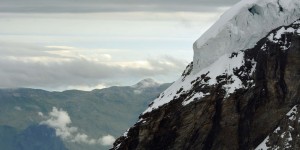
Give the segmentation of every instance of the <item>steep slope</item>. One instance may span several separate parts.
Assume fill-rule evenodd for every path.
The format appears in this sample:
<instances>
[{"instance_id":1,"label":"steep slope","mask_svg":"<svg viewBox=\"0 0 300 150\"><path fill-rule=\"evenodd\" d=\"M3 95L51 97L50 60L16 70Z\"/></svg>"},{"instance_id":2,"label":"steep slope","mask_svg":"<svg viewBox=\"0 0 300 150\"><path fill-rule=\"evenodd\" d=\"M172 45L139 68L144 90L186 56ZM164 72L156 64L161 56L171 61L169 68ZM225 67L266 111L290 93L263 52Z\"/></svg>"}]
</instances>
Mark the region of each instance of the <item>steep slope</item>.
<instances>
[{"instance_id":1,"label":"steep slope","mask_svg":"<svg viewBox=\"0 0 300 150\"><path fill-rule=\"evenodd\" d=\"M280 143L278 139L266 140L267 136L274 137L271 133L280 125L291 108L300 103L300 80L300 21L295 20L288 25L284 25L279 18L279 23L273 20L278 26L268 31L263 37L257 38L255 32L253 35L257 39L252 48L247 46L241 47L240 51L224 54L208 67L198 71L195 66L195 61L188 66L179 80L178 80L159 96L140 117L139 121L127 132L114 143L114 149L130 150L135 149L168 149L172 150L181 149L215 149L219 150L236 149L248 149L261 148L265 149L276 145L282 148L286 147L285 141ZM296 149L300 147L296 139L290 141L291 145L290 149ZM263 141L274 144L258 147L259 144L263 145ZM298 123L292 127L298 130ZM299 1L286 1L291 4ZM296 16L286 15L289 19ZM218 45L220 41L216 40L214 44ZM295 13L299 13L299 10L294 9ZM274 1L266 0L262 2L272 2ZM268 24L261 24L262 28ZM252 34L247 35L252 38ZM281 1L276 1L274 4Z\"/></svg>"},{"instance_id":2,"label":"steep slope","mask_svg":"<svg viewBox=\"0 0 300 150\"><path fill-rule=\"evenodd\" d=\"M278 127L271 133L267 136L267 137L255 150L279 149L291 150L300 149L300 130L299 126L300 120L299 105L297 105L293 107L279 123Z\"/></svg>"},{"instance_id":3,"label":"steep slope","mask_svg":"<svg viewBox=\"0 0 300 150\"><path fill-rule=\"evenodd\" d=\"M8 142L0 142L0 149L5 148L3 149L9 150L16 146L15 143L26 145L26 141L35 140L36 144L44 145L45 149L55 145L53 145L55 139L48 141L48 145L43 141L36 140L37 139L43 139L42 134L38 134L38 133L30 138L23 135L32 135L30 131L35 131L31 129L39 129L40 127L32 126L46 120L45 116L51 111L53 107L61 108L68 113L71 119L72 123L71 125L77 127L80 132L87 134L90 138L97 139L108 134L116 136L123 132L136 122L138 115L143 112L148 105L150 101L157 97L157 96L171 84L160 84L148 79L140 82L133 86L118 87L114 87L86 92L82 91L73 90L61 92L50 92L42 90L30 89L4 89L0 90L0 140L5 140ZM67 148L71 150L79 150L84 149L91 150L108 149L110 146L103 146L99 144L91 144L79 143L67 141L63 141ZM49 132L46 129L44 133ZM27 140L21 137L29 138ZM44 117L40 115L44 113ZM30 149L30 145L26 146ZM41 128L39 131L45 128ZM17 140L18 142L13 142ZM42 149L41 147L37 149Z\"/></svg>"}]
</instances>

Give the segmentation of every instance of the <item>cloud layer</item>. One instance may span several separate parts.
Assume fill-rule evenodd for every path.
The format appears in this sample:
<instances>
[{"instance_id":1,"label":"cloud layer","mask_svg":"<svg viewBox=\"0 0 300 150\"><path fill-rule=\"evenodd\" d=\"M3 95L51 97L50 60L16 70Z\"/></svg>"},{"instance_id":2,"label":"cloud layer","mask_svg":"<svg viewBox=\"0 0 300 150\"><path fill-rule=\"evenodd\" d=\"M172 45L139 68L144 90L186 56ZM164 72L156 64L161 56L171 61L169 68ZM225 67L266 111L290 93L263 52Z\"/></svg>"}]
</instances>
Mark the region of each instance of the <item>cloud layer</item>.
<instances>
[{"instance_id":1,"label":"cloud layer","mask_svg":"<svg viewBox=\"0 0 300 150\"><path fill-rule=\"evenodd\" d=\"M139 80L150 77L165 82L171 82L176 80L187 64L186 60L191 61L193 41L200 36L227 7L237 2L238 0L156 0L115 0L111 1L103 0L27 0L0 0L0 7L0 55L0 88L16 88L20 87L39 88L50 90L60 90L72 89L89 90L114 85L126 85L133 84ZM91 49L81 50L73 47L84 47ZM70 47L56 45L70 45ZM46 45L55 45L50 47Z\"/></svg>"},{"instance_id":2,"label":"cloud layer","mask_svg":"<svg viewBox=\"0 0 300 150\"><path fill-rule=\"evenodd\" d=\"M112 1L102 0L87 0L83 1L61 0L42 1L40 0L26 0L22 1L18 0L2 0L0 3L0 12L41 12L46 13L69 12L73 13L92 12L119 12L142 11L178 11L213 11L219 7L226 7L232 5L240 0L184 0L186 1L178 0L142 0L116 0Z\"/></svg>"},{"instance_id":3,"label":"cloud layer","mask_svg":"<svg viewBox=\"0 0 300 150\"><path fill-rule=\"evenodd\" d=\"M142 60L137 59L133 61L119 60L114 60L111 55L100 50L91 52L87 54L80 52L73 48L65 47L37 47L30 45L15 43L0 43L0 78L4 80L0 80L0 87L7 88L28 87L50 89L69 89L73 87L77 89L100 88L108 85L110 81L116 81L119 79L125 80L140 79L147 77L164 76L168 76L180 72L184 69L186 62L167 56L163 56L159 58L150 58L146 60L140 59ZM119 55L123 55L121 52Z\"/></svg>"},{"instance_id":4,"label":"cloud layer","mask_svg":"<svg viewBox=\"0 0 300 150\"><path fill-rule=\"evenodd\" d=\"M100 144L104 146L108 146L112 145L115 140L115 138L111 135L106 135L98 139L95 139L91 138L87 135L79 132L77 127L75 127L71 126L71 119L67 112L62 109L58 109L54 106L52 110L48 115L49 116L43 116L47 118L47 120L46 121L42 121L41 124L46 125L50 127L55 129L56 133L57 136L64 140L69 142L73 142L83 144L89 144L93 145L96 144ZM38 114L41 115L41 113Z\"/></svg>"}]
</instances>

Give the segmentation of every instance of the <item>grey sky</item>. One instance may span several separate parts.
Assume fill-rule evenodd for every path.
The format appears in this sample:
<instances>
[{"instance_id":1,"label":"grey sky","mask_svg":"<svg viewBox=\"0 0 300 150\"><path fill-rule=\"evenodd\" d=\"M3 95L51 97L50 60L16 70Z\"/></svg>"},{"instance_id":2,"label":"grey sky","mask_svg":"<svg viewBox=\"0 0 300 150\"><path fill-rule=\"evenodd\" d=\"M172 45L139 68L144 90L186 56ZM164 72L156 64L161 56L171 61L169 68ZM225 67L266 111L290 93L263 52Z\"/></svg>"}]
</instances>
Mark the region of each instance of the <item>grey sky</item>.
<instances>
[{"instance_id":1,"label":"grey sky","mask_svg":"<svg viewBox=\"0 0 300 150\"><path fill-rule=\"evenodd\" d=\"M199 12L210 11L214 11L220 7L227 7L232 5L239 0L0 0L0 12L25 12L46 13L50 13L71 12L75 13L90 12L120 12L141 11L164 12L180 11Z\"/></svg>"},{"instance_id":2,"label":"grey sky","mask_svg":"<svg viewBox=\"0 0 300 150\"><path fill-rule=\"evenodd\" d=\"M188 63L192 61L193 54L192 45L195 40L211 26L226 9L239 0L111 0L0 0L0 88L15 88L19 87L40 88L50 90L59 90L74 89L87 90L114 85L131 85L145 78L153 78L161 82L172 82L178 78Z\"/></svg>"}]
</instances>

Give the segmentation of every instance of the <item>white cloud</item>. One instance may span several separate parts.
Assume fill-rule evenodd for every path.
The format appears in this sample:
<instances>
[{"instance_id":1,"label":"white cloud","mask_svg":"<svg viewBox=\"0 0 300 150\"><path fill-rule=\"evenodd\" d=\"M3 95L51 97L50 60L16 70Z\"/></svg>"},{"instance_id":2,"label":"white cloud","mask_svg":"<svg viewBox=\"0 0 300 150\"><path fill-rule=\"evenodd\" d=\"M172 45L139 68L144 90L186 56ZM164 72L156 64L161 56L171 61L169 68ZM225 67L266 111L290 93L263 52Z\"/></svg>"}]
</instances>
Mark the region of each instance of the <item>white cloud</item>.
<instances>
[{"instance_id":1,"label":"white cloud","mask_svg":"<svg viewBox=\"0 0 300 150\"><path fill-rule=\"evenodd\" d=\"M56 88L56 91L63 91L67 89L71 90L75 89L79 89L83 91L90 91L96 89L102 89L108 87L104 84L97 84L99 85L94 85L90 86L86 85L82 85L68 86L61 88L62 89Z\"/></svg>"},{"instance_id":2,"label":"white cloud","mask_svg":"<svg viewBox=\"0 0 300 150\"><path fill-rule=\"evenodd\" d=\"M94 139L83 133L80 133L78 128L76 127L71 126L72 121L70 117L67 112L62 109L58 109L55 107L53 107L52 111L45 117L49 118L45 121L43 121L39 124L47 125L50 127L55 129L56 133L57 136L66 141L84 144L89 144L93 145L96 144L100 144L104 146L107 146L112 145L115 140L115 138L111 135L107 135L102 137L98 139Z\"/></svg>"},{"instance_id":3,"label":"white cloud","mask_svg":"<svg viewBox=\"0 0 300 150\"><path fill-rule=\"evenodd\" d=\"M89 138L86 134L78 133L70 140L73 142L81 143L90 144L97 144L95 139L89 139Z\"/></svg>"},{"instance_id":4,"label":"white cloud","mask_svg":"<svg viewBox=\"0 0 300 150\"><path fill-rule=\"evenodd\" d=\"M75 127L69 127L69 124L71 124L71 120L67 112L62 110L62 109L59 110L55 107L53 107L52 112L49 113L49 119L45 121L41 122L41 124L44 124L49 126L55 129L56 131L56 135L64 139L72 138L72 134L77 132L78 129Z\"/></svg>"},{"instance_id":5,"label":"white cloud","mask_svg":"<svg viewBox=\"0 0 300 150\"><path fill-rule=\"evenodd\" d=\"M44 117L44 114L42 112L38 112L38 114L40 117Z\"/></svg>"},{"instance_id":6,"label":"white cloud","mask_svg":"<svg viewBox=\"0 0 300 150\"><path fill-rule=\"evenodd\" d=\"M14 109L20 111L22 110L22 108L18 106L15 106Z\"/></svg>"},{"instance_id":7,"label":"white cloud","mask_svg":"<svg viewBox=\"0 0 300 150\"><path fill-rule=\"evenodd\" d=\"M106 146L111 145L113 144L116 139L112 136L111 135L107 135L105 136L104 136L101 138L99 140L101 144Z\"/></svg>"}]
</instances>

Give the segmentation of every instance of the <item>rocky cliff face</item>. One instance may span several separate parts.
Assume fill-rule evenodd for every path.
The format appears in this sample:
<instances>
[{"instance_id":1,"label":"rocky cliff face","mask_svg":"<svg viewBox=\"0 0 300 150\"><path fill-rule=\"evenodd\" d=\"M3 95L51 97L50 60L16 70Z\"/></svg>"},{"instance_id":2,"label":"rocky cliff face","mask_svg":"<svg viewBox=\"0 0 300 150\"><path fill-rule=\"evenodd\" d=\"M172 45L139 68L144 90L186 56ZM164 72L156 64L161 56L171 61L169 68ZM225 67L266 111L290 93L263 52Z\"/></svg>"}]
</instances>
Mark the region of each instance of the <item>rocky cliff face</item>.
<instances>
[{"instance_id":1,"label":"rocky cliff face","mask_svg":"<svg viewBox=\"0 0 300 150\"><path fill-rule=\"evenodd\" d=\"M299 149L299 139L300 128L298 120L299 116L295 106L300 104L300 21L296 21L290 25L279 27L273 30L264 38L257 42L254 48L244 50L228 55L223 56L213 64L197 74L191 74L193 62L188 66L180 79L158 97L140 117L139 121L114 143L114 149L131 150L135 149L144 150L158 150L162 149L167 150L212 149L221 150L242 149L240 150L260 148L264 149L277 147L280 148ZM286 115L292 109L293 113Z\"/></svg>"}]
</instances>

